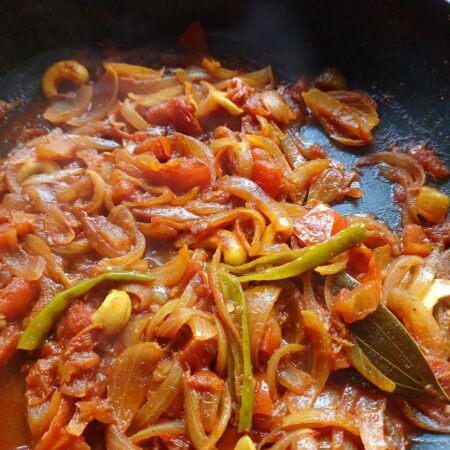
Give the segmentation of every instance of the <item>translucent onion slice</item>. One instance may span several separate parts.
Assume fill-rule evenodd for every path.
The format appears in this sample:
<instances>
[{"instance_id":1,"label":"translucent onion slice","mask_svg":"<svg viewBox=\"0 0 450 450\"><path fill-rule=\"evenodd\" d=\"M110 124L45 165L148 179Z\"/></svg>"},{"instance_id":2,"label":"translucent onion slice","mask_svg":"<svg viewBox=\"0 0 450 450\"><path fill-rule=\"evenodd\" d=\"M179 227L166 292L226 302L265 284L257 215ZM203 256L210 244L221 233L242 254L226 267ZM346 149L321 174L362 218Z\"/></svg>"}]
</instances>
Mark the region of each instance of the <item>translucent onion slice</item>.
<instances>
[{"instance_id":1,"label":"translucent onion slice","mask_svg":"<svg viewBox=\"0 0 450 450\"><path fill-rule=\"evenodd\" d=\"M183 369L176 356L173 360L169 373L149 399L141 408L135 417L133 427L137 429L141 429L154 423L165 411L170 405L181 390L182 386ZM144 438L142 432L132 437L132 439L135 443Z\"/></svg>"},{"instance_id":2,"label":"translucent onion slice","mask_svg":"<svg viewBox=\"0 0 450 450\"><path fill-rule=\"evenodd\" d=\"M281 288L274 285L262 285L245 290L245 296L247 301L249 328L251 331L250 337L252 362L255 367L259 367L259 349L265 328L271 311L281 292Z\"/></svg>"},{"instance_id":3,"label":"translucent onion slice","mask_svg":"<svg viewBox=\"0 0 450 450\"><path fill-rule=\"evenodd\" d=\"M260 211L268 217L272 222L276 232L282 233L288 235L292 234L292 222L289 216L283 208L274 200L270 197L257 185L252 181L241 177L225 176L220 179L218 183L221 188L230 193L245 200L246 201L254 203Z\"/></svg>"},{"instance_id":4,"label":"translucent onion slice","mask_svg":"<svg viewBox=\"0 0 450 450\"><path fill-rule=\"evenodd\" d=\"M73 118L81 116L87 109L92 98L93 92L93 87L89 85L83 85L74 94L55 101L47 108L43 114L43 117L55 125L64 123Z\"/></svg>"},{"instance_id":5,"label":"translucent onion slice","mask_svg":"<svg viewBox=\"0 0 450 450\"><path fill-rule=\"evenodd\" d=\"M140 444L145 441L153 437L170 435L173 436L182 435L186 433L185 425L183 421L177 420L174 421L162 422L148 427L142 430L131 436L131 441L135 444Z\"/></svg>"},{"instance_id":6,"label":"translucent onion slice","mask_svg":"<svg viewBox=\"0 0 450 450\"><path fill-rule=\"evenodd\" d=\"M276 400L278 397L278 392L276 386L276 374L278 366L280 361L285 355L296 352L304 352L306 349L304 345L298 344L287 344L275 351L268 361L266 375L267 373L267 381L269 388L270 393L272 400Z\"/></svg>"},{"instance_id":7,"label":"translucent onion slice","mask_svg":"<svg viewBox=\"0 0 450 450\"><path fill-rule=\"evenodd\" d=\"M119 76L127 77L131 77L135 79L152 79L161 77L161 76L165 69L156 70L148 67L143 66L124 63L110 62L103 62L105 70L111 70L115 72Z\"/></svg>"},{"instance_id":8,"label":"translucent onion slice","mask_svg":"<svg viewBox=\"0 0 450 450\"><path fill-rule=\"evenodd\" d=\"M216 179L216 175L214 163L214 156L212 152L206 144L197 139L190 136L185 135L181 133L175 133L176 145L182 150L185 155L195 157L207 163L210 170L211 176L211 182L214 182Z\"/></svg>"},{"instance_id":9,"label":"translucent onion slice","mask_svg":"<svg viewBox=\"0 0 450 450\"><path fill-rule=\"evenodd\" d=\"M131 93L129 93L129 97L137 103L143 106L156 106L170 99L184 93L184 87L180 85L176 86L161 90L155 93L147 95L142 95Z\"/></svg>"},{"instance_id":10,"label":"translucent onion slice","mask_svg":"<svg viewBox=\"0 0 450 450\"><path fill-rule=\"evenodd\" d=\"M50 275L54 280L58 282L62 282L66 288L70 288L71 283L66 276L62 267L61 266L61 261L57 261L57 258L53 254L47 244L44 240L37 236L32 234L28 234L24 240L28 247L34 255L38 256L42 256L45 260L47 265L47 269Z\"/></svg>"},{"instance_id":11,"label":"translucent onion slice","mask_svg":"<svg viewBox=\"0 0 450 450\"><path fill-rule=\"evenodd\" d=\"M180 86L180 83L175 75L170 77L166 77L149 80L137 80L133 78L119 77L119 96L126 96L130 93L141 95L148 95L166 89L178 86Z\"/></svg>"},{"instance_id":12,"label":"translucent onion slice","mask_svg":"<svg viewBox=\"0 0 450 450\"><path fill-rule=\"evenodd\" d=\"M114 412L117 419L119 430L123 432L127 430L138 410L146 399L149 382L155 365L159 360L162 354L161 349L158 344L151 342L144 342L129 347L122 352L117 358L114 363L109 377L108 390L108 398L114 408Z\"/></svg>"},{"instance_id":13,"label":"translucent onion slice","mask_svg":"<svg viewBox=\"0 0 450 450\"><path fill-rule=\"evenodd\" d=\"M264 68L252 72L241 74L243 75L238 76L253 87L261 89L268 85L274 85L274 78L271 66L269 65Z\"/></svg>"},{"instance_id":14,"label":"translucent onion slice","mask_svg":"<svg viewBox=\"0 0 450 450\"><path fill-rule=\"evenodd\" d=\"M190 256L188 248L185 246L180 250L178 255L166 263L160 266L149 271L149 275L154 277L156 281L166 286L171 287L177 284L187 269L190 262Z\"/></svg>"},{"instance_id":15,"label":"translucent onion slice","mask_svg":"<svg viewBox=\"0 0 450 450\"><path fill-rule=\"evenodd\" d=\"M0 259L5 266L16 276L24 280L30 281L34 281L38 280L42 277L46 267L46 260L41 256L30 255L20 247L16 251L12 252L3 251L0 255Z\"/></svg>"},{"instance_id":16,"label":"translucent onion slice","mask_svg":"<svg viewBox=\"0 0 450 450\"><path fill-rule=\"evenodd\" d=\"M68 120L67 123L72 126L78 127L86 124L90 122L103 119L107 114L109 110L114 104L116 100L118 91L118 78L116 73L111 70L106 70L105 72L94 86L91 102L90 106L85 113L75 118Z\"/></svg>"},{"instance_id":17,"label":"translucent onion slice","mask_svg":"<svg viewBox=\"0 0 450 450\"><path fill-rule=\"evenodd\" d=\"M122 115L132 126L138 130L145 130L149 128L150 124L136 111L131 102L127 98L124 102L120 102L120 111Z\"/></svg>"},{"instance_id":18,"label":"translucent onion slice","mask_svg":"<svg viewBox=\"0 0 450 450\"><path fill-rule=\"evenodd\" d=\"M347 412L334 409L324 409L306 408L301 411L294 413L283 418L282 427L285 429L289 429L302 427L313 428L321 428L335 426L343 429L355 435L359 436L359 430L356 418L353 414Z\"/></svg>"}]
</instances>

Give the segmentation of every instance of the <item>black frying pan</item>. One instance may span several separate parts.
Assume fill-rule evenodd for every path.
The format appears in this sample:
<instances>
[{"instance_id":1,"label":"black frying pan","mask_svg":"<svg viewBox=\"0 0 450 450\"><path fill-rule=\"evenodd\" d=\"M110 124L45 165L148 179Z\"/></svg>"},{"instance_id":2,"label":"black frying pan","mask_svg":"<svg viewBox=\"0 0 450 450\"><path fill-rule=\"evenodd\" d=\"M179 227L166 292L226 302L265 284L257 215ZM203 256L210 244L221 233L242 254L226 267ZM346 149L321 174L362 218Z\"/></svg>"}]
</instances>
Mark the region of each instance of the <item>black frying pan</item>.
<instances>
[{"instance_id":1,"label":"black frying pan","mask_svg":"<svg viewBox=\"0 0 450 450\"><path fill-rule=\"evenodd\" d=\"M81 47L97 48L114 45L124 48L155 45L172 47L176 36L195 19L207 28L213 53L220 57L235 57L259 65L272 64L284 78L293 80L301 74L313 75L325 66L336 66L347 76L353 88L367 90L378 101L381 124L376 130L374 144L366 150L348 151L329 142L320 129L312 126L301 130L305 139L322 143L330 155L350 165L363 153L380 150L392 143L402 144L428 142L450 165L450 100L449 96L450 74L450 4L444 0L333 0L273 1L215 0L134 0L114 2L110 0L40 0L2 0L0 12L0 99L12 100L19 97L27 102L39 95L39 80L45 68L54 61L71 56ZM342 211L372 212L395 228L399 224L399 212L392 199L391 185L376 177L376 168L367 168L361 182L367 197L356 203L347 203L337 207ZM415 438L415 449L450 448L450 441L444 436L422 435ZM8 142L0 131L0 151L7 151L12 142ZM449 193L450 185L448 181L441 188Z\"/></svg>"}]
</instances>

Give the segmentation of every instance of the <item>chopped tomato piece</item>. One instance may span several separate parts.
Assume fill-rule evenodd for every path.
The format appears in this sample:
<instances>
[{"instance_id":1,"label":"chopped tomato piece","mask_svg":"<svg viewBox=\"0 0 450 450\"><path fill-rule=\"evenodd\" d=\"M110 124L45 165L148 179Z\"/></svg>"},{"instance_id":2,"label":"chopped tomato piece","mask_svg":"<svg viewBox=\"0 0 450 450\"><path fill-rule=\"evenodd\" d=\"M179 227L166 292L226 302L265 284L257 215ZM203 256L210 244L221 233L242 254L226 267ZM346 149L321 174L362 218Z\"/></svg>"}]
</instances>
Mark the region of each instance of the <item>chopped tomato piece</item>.
<instances>
[{"instance_id":1,"label":"chopped tomato piece","mask_svg":"<svg viewBox=\"0 0 450 450\"><path fill-rule=\"evenodd\" d=\"M270 357L280 346L282 337L281 330L280 326L274 313L269 316L260 344L259 351L264 361L267 361Z\"/></svg>"},{"instance_id":2,"label":"chopped tomato piece","mask_svg":"<svg viewBox=\"0 0 450 450\"><path fill-rule=\"evenodd\" d=\"M32 305L33 300L35 299L38 293L37 285L32 282L22 280L18 278L14 278L6 287L0 290L0 314L5 316L6 320L10 321L20 319L28 313Z\"/></svg>"},{"instance_id":3,"label":"chopped tomato piece","mask_svg":"<svg viewBox=\"0 0 450 450\"><path fill-rule=\"evenodd\" d=\"M259 414L268 416L272 416L274 407L269 391L269 387L264 373L260 372L255 377L255 386L254 391L255 391L253 412L255 414Z\"/></svg>"},{"instance_id":4,"label":"chopped tomato piece","mask_svg":"<svg viewBox=\"0 0 450 450\"><path fill-rule=\"evenodd\" d=\"M379 267L375 253L364 245L359 246L348 251L349 256L348 269L350 274L362 283L366 283L379 277Z\"/></svg>"},{"instance_id":5,"label":"chopped tomato piece","mask_svg":"<svg viewBox=\"0 0 450 450\"><path fill-rule=\"evenodd\" d=\"M58 339L63 339L68 340L74 337L81 331L92 323L92 314L94 313L95 309L89 304L81 302L76 302L72 304L64 317L58 325L57 334Z\"/></svg>"},{"instance_id":6,"label":"chopped tomato piece","mask_svg":"<svg viewBox=\"0 0 450 450\"><path fill-rule=\"evenodd\" d=\"M283 169L272 160L269 157L265 152L259 149L252 149L253 162L252 169L252 180L258 184L265 192L273 198L277 198L281 195L282 189Z\"/></svg>"},{"instance_id":7,"label":"chopped tomato piece","mask_svg":"<svg viewBox=\"0 0 450 450\"><path fill-rule=\"evenodd\" d=\"M113 186L112 193L112 199L115 204L119 204L123 201L133 193L135 189L135 185L127 179L122 178L117 181Z\"/></svg>"},{"instance_id":8,"label":"chopped tomato piece","mask_svg":"<svg viewBox=\"0 0 450 450\"><path fill-rule=\"evenodd\" d=\"M202 129L197 119L194 114L194 107L186 101L184 97L177 97L169 100L167 103L167 113L171 123L175 128L176 130L189 135L197 135L202 133Z\"/></svg>"},{"instance_id":9,"label":"chopped tomato piece","mask_svg":"<svg viewBox=\"0 0 450 450\"><path fill-rule=\"evenodd\" d=\"M331 236L348 227L350 223L345 218L328 206L319 202L308 212L295 223L294 228L294 232L299 240L305 245L308 246L322 242Z\"/></svg>"},{"instance_id":10,"label":"chopped tomato piece","mask_svg":"<svg viewBox=\"0 0 450 450\"><path fill-rule=\"evenodd\" d=\"M420 144L415 146L408 150L408 153L413 156L415 160L421 164L425 171L429 174L435 179L445 179L450 176L450 172L449 168L445 165L432 149L426 145Z\"/></svg>"},{"instance_id":11,"label":"chopped tomato piece","mask_svg":"<svg viewBox=\"0 0 450 450\"><path fill-rule=\"evenodd\" d=\"M22 330L19 324L10 324L0 332L0 367L4 366L15 355L16 349Z\"/></svg>"},{"instance_id":12,"label":"chopped tomato piece","mask_svg":"<svg viewBox=\"0 0 450 450\"><path fill-rule=\"evenodd\" d=\"M208 368L216 354L217 348L217 344L216 340L204 340L202 341L192 338L182 350L178 353L180 362L192 370L199 370L203 368Z\"/></svg>"},{"instance_id":13,"label":"chopped tomato piece","mask_svg":"<svg viewBox=\"0 0 450 450\"><path fill-rule=\"evenodd\" d=\"M220 393L223 389L224 385L224 381L212 371L207 369L205 370L201 370L195 373L189 377L188 382L191 388L201 392Z\"/></svg>"},{"instance_id":14,"label":"chopped tomato piece","mask_svg":"<svg viewBox=\"0 0 450 450\"><path fill-rule=\"evenodd\" d=\"M412 255L427 256L431 253L433 245L428 240L423 229L420 225L414 224L407 224L403 229L403 242L402 240L404 254Z\"/></svg>"},{"instance_id":15,"label":"chopped tomato piece","mask_svg":"<svg viewBox=\"0 0 450 450\"><path fill-rule=\"evenodd\" d=\"M184 51L189 52L199 52L208 53L208 48L207 35L202 25L198 22L193 22L180 36L178 40L178 44Z\"/></svg>"},{"instance_id":16,"label":"chopped tomato piece","mask_svg":"<svg viewBox=\"0 0 450 450\"><path fill-rule=\"evenodd\" d=\"M133 154L140 154L146 152L151 152L159 160L166 161L170 158L171 154L171 141L168 137L163 136L155 137L146 140L137 146Z\"/></svg>"},{"instance_id":17,"label":"chopped tomato piece","mask_svg":"<svg viewBox=\"0 0 450 450\"><path fill-rule=\"evenodd\" d=\"M165 164L155 165L153 161L147 164L145 160L138 162L139 167L143 170L145 174L152 183L162 185L166 185L177 191L187 191L193 187L207 185L211 182L211 173L207 164L195 158L178 158L171 160Z\"/></svg>"}]
</instances>

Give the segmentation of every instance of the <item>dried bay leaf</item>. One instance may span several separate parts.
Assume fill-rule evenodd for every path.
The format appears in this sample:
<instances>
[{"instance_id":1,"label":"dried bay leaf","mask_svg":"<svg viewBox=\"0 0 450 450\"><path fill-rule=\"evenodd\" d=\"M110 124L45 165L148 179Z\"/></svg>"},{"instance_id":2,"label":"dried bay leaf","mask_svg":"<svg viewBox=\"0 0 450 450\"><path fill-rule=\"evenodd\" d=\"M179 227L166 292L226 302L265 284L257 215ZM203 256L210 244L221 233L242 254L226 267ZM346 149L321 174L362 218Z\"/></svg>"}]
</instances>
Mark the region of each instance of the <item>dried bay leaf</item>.
<instances>
[{"instance_id":1,"label":"dried bay leaf","mask_svg":"<svg viewBox=\"0 0 450 450\"><path fill-rule=\"evenodd\" d=\"M361 320L348 325L356 343L371 363L386 377L395 383L394 395L406 398L423 399L433 398L450 403L450 398L440 384L417 344L403 325L387 307L381 304L375 311ZM336 287L352 288L360 284L346 273L340 273L336 278Z\"/></svg>"}]
</instances>

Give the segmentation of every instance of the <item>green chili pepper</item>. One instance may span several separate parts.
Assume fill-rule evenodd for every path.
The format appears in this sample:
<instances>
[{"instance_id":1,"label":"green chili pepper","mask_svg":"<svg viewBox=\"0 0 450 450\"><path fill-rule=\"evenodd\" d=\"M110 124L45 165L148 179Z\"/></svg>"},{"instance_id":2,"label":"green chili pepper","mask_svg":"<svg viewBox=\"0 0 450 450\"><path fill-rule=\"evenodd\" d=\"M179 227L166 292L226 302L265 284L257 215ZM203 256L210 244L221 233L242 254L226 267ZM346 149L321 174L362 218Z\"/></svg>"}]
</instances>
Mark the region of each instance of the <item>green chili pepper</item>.
<instances>
[{"instance_id":1,"label":"green chili pepper","mask_svg":"<svg viewBox=\"0 0 450 450\"><path fill-rule=\"evenodd\" d=\"M257 266L269 264L275 265L279 264L283 264L294 260L298 258L304 254L308 249L306 248L302 248L300 249L292 250L269 254L256 259L244 264L236 266L227 265L223 264L221 266L227 271L232 273L239 274L247 272L248 270Z\"/></svg>"},{"instance_id":2,"label":"green chili pepper","mask_svg":"<svg viewBox=\"0 0 450 450\"><path fill-rule=\"evenodd\" d=\"M274 267L258 272L249 273L238 278L240 282L255 281L264 281L285 279L296 276L325 263L332 258L345 251L354 247L368 236L368 232L364 225L358 223L352 225L325 241L308 248L307 251L296 259L280 266Z\"/></svg>"},{"instance_id":3,"label":"green chili pepper","mask_svg":"<svg viewBox=\"0 0 450 450\"><path fill-rule=\"evenodd\" d=\"M58 294L48 303L44 307L30 322L20 338L17 348L25 350L35 350L41 343L51 330L55 324L70 305L72 300L86 293L100 283L107 280L116 281L125 281L148 282L154 279L142 273L132 272L123 272L117 271L115 272L105 272L93 278L83 281L68 289Z\"/></svg>"},{"instance_id":4,"label":"green chili pepper","mask_svg":"<svg viewBox=\"0 0 450 450\"><path fill-rule=\"evenodd\" d=\"M252 421L254 397L254 390L252 364L251 359L250 336L248 321L247 308L245 296L240 283L236 277L223 271L219 271L219 278L225 301L236 301L242 310L241 318L242 328L242 364L236 360L234 365L237 367L243 366L242 381L242 390L238 429L239 432L249 431L252 425ZM237 356L233 353L235 360Z\"/></svg>"}]
</instances>

